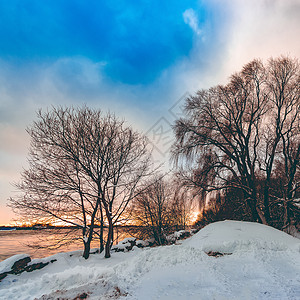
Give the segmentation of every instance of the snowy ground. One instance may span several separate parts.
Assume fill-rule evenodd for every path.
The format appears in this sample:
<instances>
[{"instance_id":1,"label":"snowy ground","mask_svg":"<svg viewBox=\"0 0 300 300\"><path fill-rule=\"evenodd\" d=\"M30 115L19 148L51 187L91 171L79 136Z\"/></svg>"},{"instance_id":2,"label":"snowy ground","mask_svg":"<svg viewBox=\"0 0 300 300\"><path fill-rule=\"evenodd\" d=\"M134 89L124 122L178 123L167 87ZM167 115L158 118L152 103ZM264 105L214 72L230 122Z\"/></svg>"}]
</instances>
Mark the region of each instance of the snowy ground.
<instances>
[{"instance_id":1,"label":"snowy ground","mask_svg":"<svg viewBox=\"0 0 300 300\"><path fill-rule=\"evenodd\" d=\"M102 254L92 255L87 261L80 257L80 252L74 252L72 258L69 253L58 254L43 260L58 259L55 263L50 264L43 269L29 273L25 272L20 275L8 275L0 284L0 299L44 299L73 299L86 296L90 299L163 299L252 299L294 299L300 299L300 240L272 228L260 224L234 221L225 221L210 224L192 237L184 241L179 245L140 249L136 248L132 251L127 253L113 253L111 259L104 259ZM8 259L0 263L0 273L12 263ZM220 257L207 256L208 251L220 252L228 254Z\"/></svg>"}]
</instances>

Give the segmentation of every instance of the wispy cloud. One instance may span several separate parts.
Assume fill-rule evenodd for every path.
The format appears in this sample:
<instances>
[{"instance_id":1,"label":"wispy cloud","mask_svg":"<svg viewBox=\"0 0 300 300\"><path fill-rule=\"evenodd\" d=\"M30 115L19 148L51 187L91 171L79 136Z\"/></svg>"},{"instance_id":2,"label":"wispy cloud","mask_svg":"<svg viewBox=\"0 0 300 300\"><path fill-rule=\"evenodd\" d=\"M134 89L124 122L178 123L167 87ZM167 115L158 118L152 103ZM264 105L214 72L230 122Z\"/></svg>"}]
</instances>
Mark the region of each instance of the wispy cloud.
<instances>
[{"instance_id":1,"label":"wispy cloud","mask_svg":"<svg viewBox=\"0 0 300 300\"><path fill-rule=\"evenodd\" d=\"M199 26L199 23L197 14L194 9L190 8L190 9L185 10L183 14L183 18L185 23L188 24L195 33L195 34L200 36L202 33L202 31Z\"/></svg>"}]
</instances>

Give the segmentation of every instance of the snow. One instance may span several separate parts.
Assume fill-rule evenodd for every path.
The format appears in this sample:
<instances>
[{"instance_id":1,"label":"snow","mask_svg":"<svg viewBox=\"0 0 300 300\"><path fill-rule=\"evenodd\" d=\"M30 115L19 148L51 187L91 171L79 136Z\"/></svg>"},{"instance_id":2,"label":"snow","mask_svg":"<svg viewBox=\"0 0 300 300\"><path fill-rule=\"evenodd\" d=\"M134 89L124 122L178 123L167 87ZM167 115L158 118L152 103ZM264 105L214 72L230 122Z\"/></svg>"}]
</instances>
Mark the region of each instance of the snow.
<instances>
[{"instance_id":1,"label":"snow","mask_svg":"<svg viewBox=\"0 0 300 300\"><path fill-rule=\"evenodd\" d=\"M88 241L88 237L84 235L83 239L86 244Z\"/></svg>"},{"instance_id":2,"label":"snow","mask_svg":"<svg viewBox=\"0 0 300 300\"><path fill-rule=\"evenodd\" d=\"M166 236L166 240L170 243L173 243L180 239L185 235L191 236L192 232L188 230L179 230L181 231L177 231L170 235Z\"/></svg>"},{"instance_id":3,"label":"snow","mask_svg":"<svg viewBox=\"0 0 300 300\"><path fill-rule=\"evenodd\" d=\"M111 259L104 259L102 254L93 254L88 260L82 259L80 250L71 253L60 253L48 258L47 261L57 259L57 261L48 265L44 268L30 273L25 272L19 275L9 275L0 282L0 299L69 299L73 299L85 293L93 300L104 299L142 300L153 299L204 299L299 299L300 293L300 240L267 226L254 223L230 221L211 223L192 237L183 241L181 245L174 245L142 249L134 247L134 251L113 253ZM216 251L231 254L218 257L208 256L208 251ZM12 265L16 258L10 258L0 263L0 267ZM41 260L32 260L33 264Z\"/></svg>"},{"instance_id":4,"label":"snow","mask_svg":"<svg viewBox=\"0 0 300 300\"><path fill-rule=\"evenodd\" d=\"M118 252L118 251L122 251L125 252L131 250L136 244L136 238L132 237L128 237L121 241L116 245L114 245L111 249Z\"/></svg>"},{"instance_id":5,"label":"snow","mask_svg":"<svg viewBox=\"0 0 300 300\"><path fill-rule=\"evenodd\" d=\"M145 247L149 246L149 242L141 240L137 240L136 243L137 246L141 247Z\"/></svg>"},{"instance_id":6,"label":"snow","mask_svg":"<svg viewBox=\"0 0 300 300\"><path fill-rule=\"evenodd\" d=\"M129 237L127 238L126 238L120 242L118 243L121 244L126 244L131 242L135 242L136 240L137 239L133 237Z\"/></svg>"},{"instance_id":7,"label":"snow","mask_svg":"<svg viewBox=\"0 0 300 300\"><path fill-rule=\"evenodd\" d=\"M227 252L231 253L237 251L261 249L267 249L275 251L282 251L292 249L300 251L300 245L299 240L283 232L268 226L256 223L235 221L224 221L220 222L214 223L208 225L197 234L185 242L189 246L200 249L206 252L211 251Z\"/></svg>"},{"instance_id":8,"label":"snow","mask_svg":"<svg viewBox=\"0 0 300 300\"><path fill-rule=\"evenodd\" d=\"M112 249L117 249L126 251L128 247L132 246L131 245L128 241L127 243L118 243L115 247L114 245Z\"/></svg>"}]
</instances>

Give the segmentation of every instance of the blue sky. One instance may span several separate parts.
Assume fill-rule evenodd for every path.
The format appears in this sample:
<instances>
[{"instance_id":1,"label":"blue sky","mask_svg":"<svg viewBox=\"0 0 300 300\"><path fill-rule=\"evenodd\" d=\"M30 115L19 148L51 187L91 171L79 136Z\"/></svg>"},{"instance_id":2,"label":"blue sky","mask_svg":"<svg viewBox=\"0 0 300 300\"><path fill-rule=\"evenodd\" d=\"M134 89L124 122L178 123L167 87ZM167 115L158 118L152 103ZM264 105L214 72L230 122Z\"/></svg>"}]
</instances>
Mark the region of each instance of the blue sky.
<instances>
[{"instance_id":1,"label":"blue sky","mask_svg":"<svg viewBox=\"0 0 300 300\"><path fill-rule=\"evenodd\" d=\"M157 78L162 70L182 59L189 56L194 44L194 33L183 17L183 13L188 9L194 12L194 16L197 20L199 28L207 24L209 28L206 36L209 40L217 34L221 23L226 24L226 10L219 6L192 1L89 1L87 5L86 1L13 1L2 1L0 5L0 54L1 58L11 63L24 65L32 63L52 62L61 57L72 57L80 56L89 58L91 61L103 63L102 73L110 79L128 84L148 84Z\"/></svg>"},{"instance_id":2,"label":"blue sky","mask_svg":"<svg viewBox=\"0 0 300 300\"><path fill-rule=\"evenodd\" d=\"M0 1L0 218L0 225L8 222L13 215L5 206L6 199L14 194L11 182L19 180L19 172L25 167L29 141L25 128L34 121L37 109L59 104L70 105L84 104L104 110L111 110L141 131L147 132L162 118L165 127L173 123L174 117L169 110L186 92L192 93L199 89L226 82L229 76L253 58L267 59L281 54L299 57L300 51L299 38L300 0L265 0L141 1L88 1L70 0L58 1L16 0Z\"/></svg>"}]
</instances>

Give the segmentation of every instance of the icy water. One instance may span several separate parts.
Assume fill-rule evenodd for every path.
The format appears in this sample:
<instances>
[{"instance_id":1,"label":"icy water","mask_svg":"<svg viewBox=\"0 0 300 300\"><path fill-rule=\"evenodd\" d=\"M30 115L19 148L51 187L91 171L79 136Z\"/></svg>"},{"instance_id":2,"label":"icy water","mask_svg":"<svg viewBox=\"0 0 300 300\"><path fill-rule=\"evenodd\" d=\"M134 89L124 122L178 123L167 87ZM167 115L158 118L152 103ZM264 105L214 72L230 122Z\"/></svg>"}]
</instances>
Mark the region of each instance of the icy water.
<instances>
[{"instance_id":1,"label":"icy water","mask_svg":"<svg viewBox=\"0 0 300 300\"><path fill-rule=\"evenodd\" d=\"M58 233L52 229L44 229L42 230L24 230L0 231L0 261L1 261L13 255L23 253L29 254L33 258L38 258L45 257L61 252L71 251L83 249L82 241L78 240L72 241L72 243L68 245L63 246L58 249L38 249L31 247L39 245L43 247L49 245L53 245L57 239L63 239L67 240L71 236L80 236L80 232L77 230L62 230ZM119 238L114 242L116 243L129 235L123 231L119 229L117 238ZM92 242L91 248L95 248L99 247L99 242L100 241L96 240Z\"/></svg>"}]
</instances>

